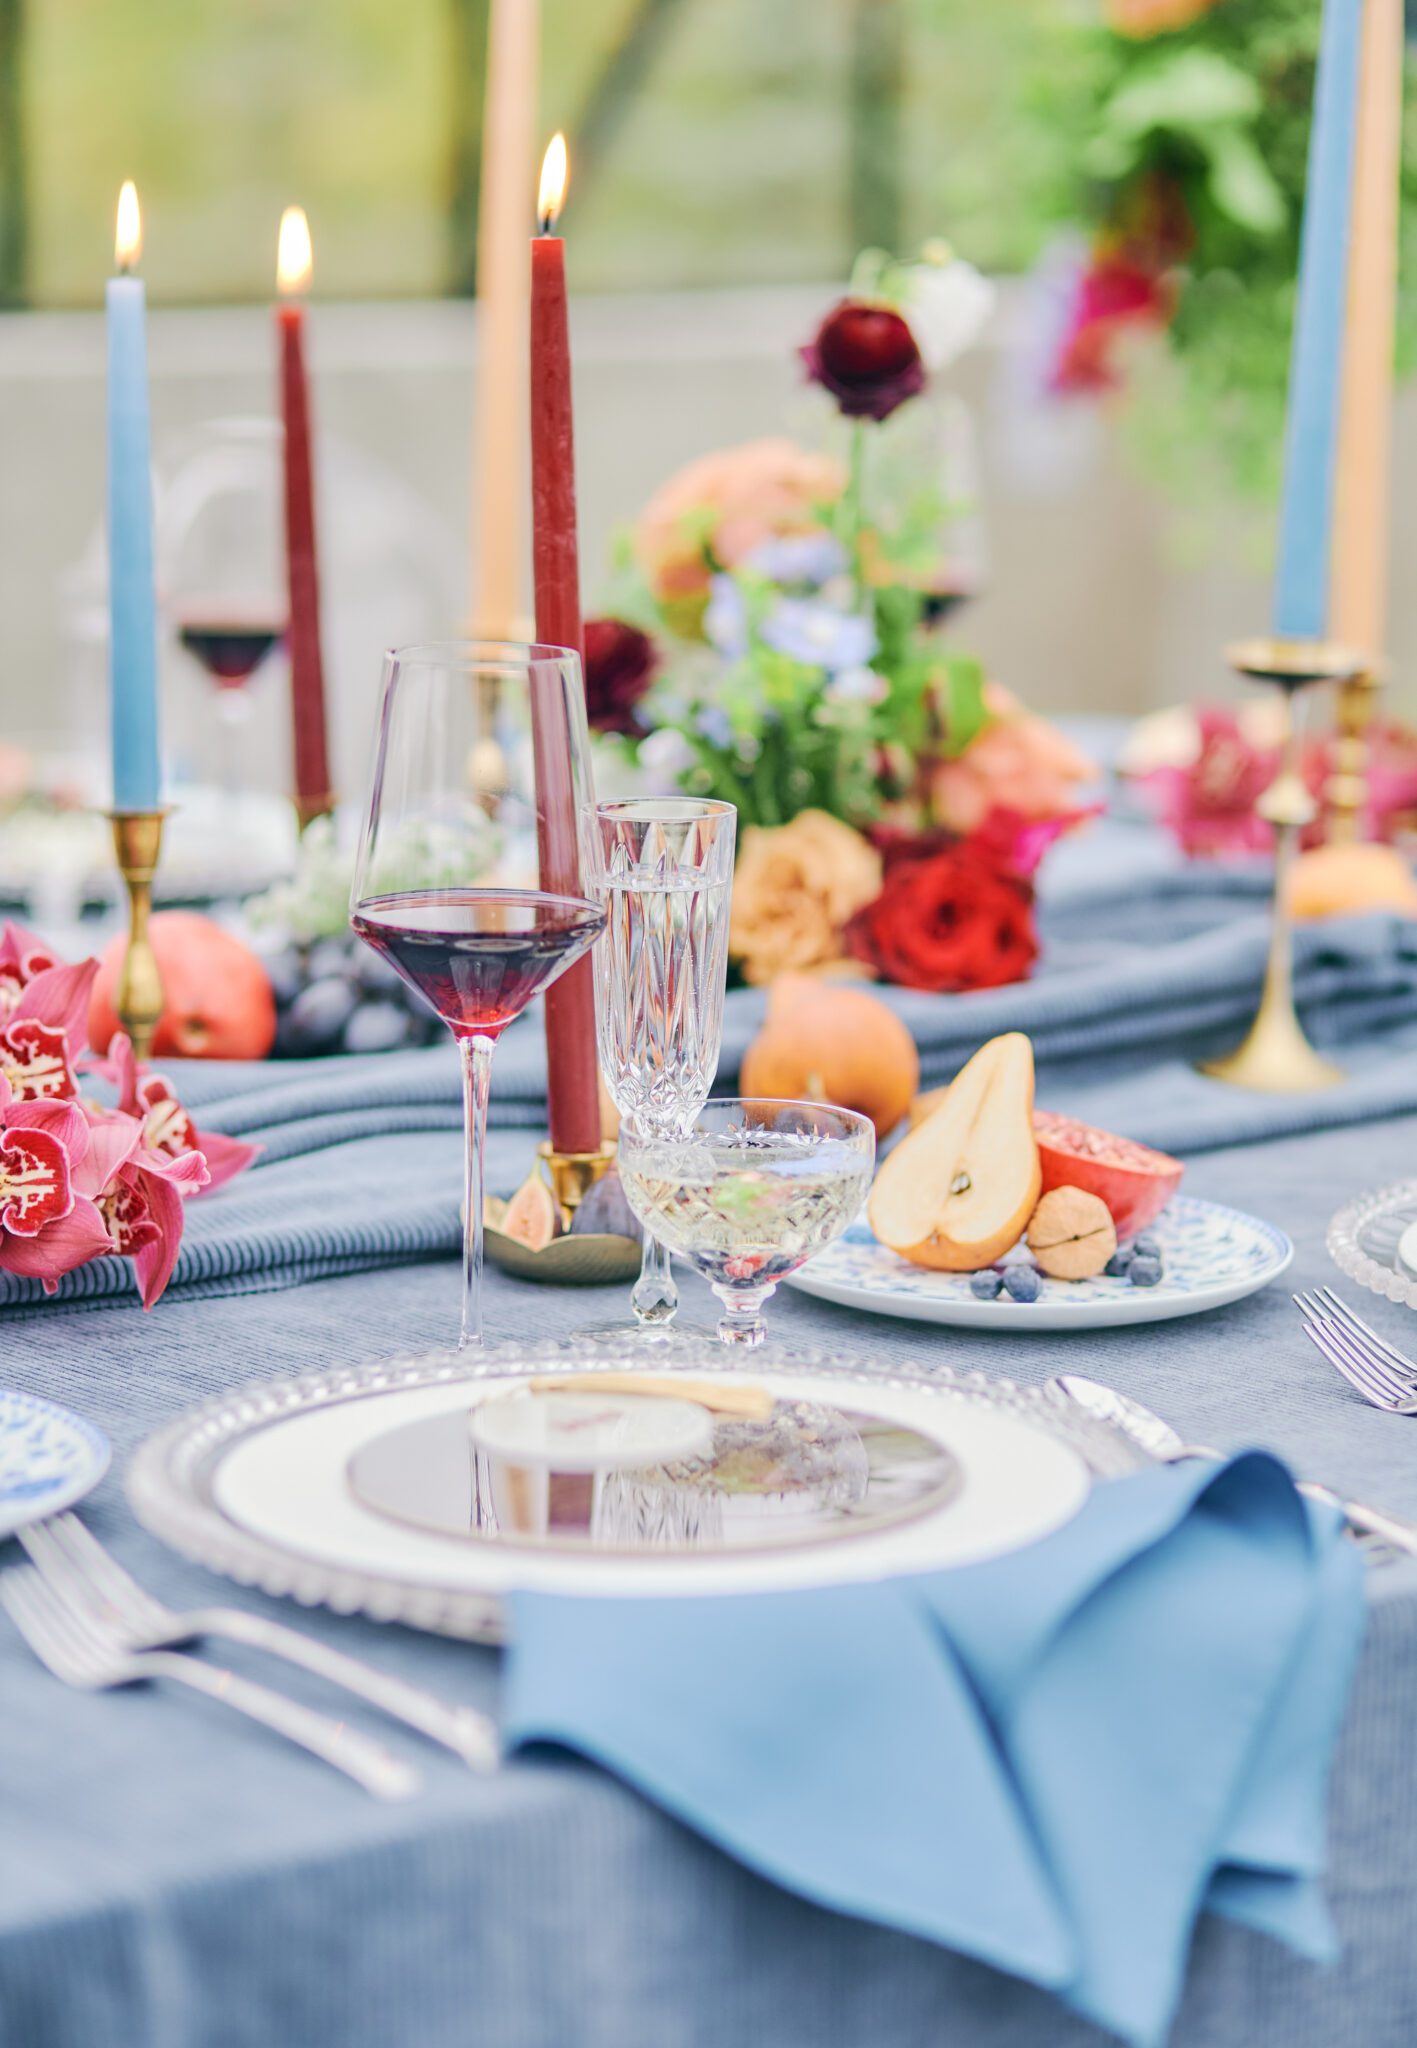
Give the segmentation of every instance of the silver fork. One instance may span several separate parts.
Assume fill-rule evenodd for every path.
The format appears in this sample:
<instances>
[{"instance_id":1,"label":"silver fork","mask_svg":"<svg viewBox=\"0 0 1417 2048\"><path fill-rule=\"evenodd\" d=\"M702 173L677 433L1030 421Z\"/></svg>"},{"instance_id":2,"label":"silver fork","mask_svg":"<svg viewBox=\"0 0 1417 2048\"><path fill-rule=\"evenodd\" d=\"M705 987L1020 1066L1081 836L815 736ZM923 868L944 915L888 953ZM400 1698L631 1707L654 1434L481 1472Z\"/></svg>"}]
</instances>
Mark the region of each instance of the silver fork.
<instances>
[{"instance_id":1,"label":"silver fork","mask_svg":"<svg viewBox=\"0 0 1417 2048\"><path fill-rule=\"evenodd\" d=\"M268 1727L350 1776L376 1797L386 1800L406 1799L419 1789L421 1779L413 1767L368 1737L297 1702L199 1658L176 1652L132 1652L61 1600L33 1567L16 1566L0 1575L0 1602L41 1662L61 1681L78 1689L102 1691L161 1677L180 1683Z\"/></svg>"},{"instance_id":2,"label":"silver fork","mask_svg":"<svg viewBox=\"0 0 1417 2048\"><path fill-rule=\"evenodd\" d=\"M478 1771L495 1770L499 1755L497 1731L488 1717L469 1707L449 1705L420 1689L278 1622L237 1608L212 1607L179 1613L168 1608L131 1578L73 1513L65 1513L18 1531L20 1541L56 1595L100 1624L131 1651L161 1650L216 1636L265 1651L339 1686L449 1749Z\"/></svg>"},{"instance_id":3,"label":"silver fork","mask_svg":"<svg viewBox=\"0 0 1417 2048\"><path fill-rule=\"evenodd\" d=\"M1292 1296L1304 1319L1304 1331L1320 1352L1370 1404L1390 1413L1417 1415L1417 1366L1384 1340L1329 1287Z\"/></svg>"}]
</instances>

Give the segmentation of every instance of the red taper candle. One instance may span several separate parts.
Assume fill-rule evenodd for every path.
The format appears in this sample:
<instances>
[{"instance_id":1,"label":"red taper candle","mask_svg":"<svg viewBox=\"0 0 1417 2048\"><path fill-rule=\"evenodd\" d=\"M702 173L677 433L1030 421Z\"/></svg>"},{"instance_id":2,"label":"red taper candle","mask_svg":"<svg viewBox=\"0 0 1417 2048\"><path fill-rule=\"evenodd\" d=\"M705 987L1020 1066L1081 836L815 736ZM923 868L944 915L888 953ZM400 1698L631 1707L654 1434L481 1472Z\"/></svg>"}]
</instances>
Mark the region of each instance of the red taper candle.
<instances>
[{"instance_id":1,"label":"red taper candle","mask_svg":"<svg viewBox=\"0 0 1417 2048\"><path fill-rule=\"evenodd\" d=\"M571 376L563 239L550 233L564 196L567 169L564 138L556 136L543 164L538 214L542 232L532 241L531 356L531 433L534 578L538 641L584 655L579 590ZM601 1144L593 981L590 959L582 958L552 985L545 999L550 1137L554 1149L568 1153L594 1152ZM575 896L584 894L571 767L558 721L537 718L538 698L534 688L532 703L537 784L538 841L543 889Z\"/></svg>"},{"instance_id":2,"label":"red taper candle","mask_svg":"<svg viewBox=\"0 0 1417 2048\"><path fill-rule=\"evenodd\" d=\"M284 492L289 604L288 638L294 744L295 801L302 827L334 807L328 756L320 628L318 562L315 530L308 386L304 360L304 312L296 297L308 284L312 268L311 238L303 209L292 207L285 210L280 226L277 278L281 301L277 309L284 436Z\"/></svg>"}]
</instances>

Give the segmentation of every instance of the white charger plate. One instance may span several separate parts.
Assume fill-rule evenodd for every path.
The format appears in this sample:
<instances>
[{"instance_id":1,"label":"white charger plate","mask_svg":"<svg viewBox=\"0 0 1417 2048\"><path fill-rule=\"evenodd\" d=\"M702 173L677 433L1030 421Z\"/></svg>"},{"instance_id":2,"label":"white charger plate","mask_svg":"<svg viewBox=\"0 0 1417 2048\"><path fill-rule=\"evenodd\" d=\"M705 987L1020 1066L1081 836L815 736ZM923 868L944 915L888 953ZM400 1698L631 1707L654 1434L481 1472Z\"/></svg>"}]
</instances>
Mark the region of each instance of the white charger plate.
<instances>
[{"instance_id":1,"label":"white charger plate","mask_svg":"<svg viewBox=\"0 0 1417 2048\"><path fill-rule=\"evenodd\" d=\"M276 1594L480 1640L501 1639L500 1595L522 1587L588 1596L701 1595L788 1589L946 1567L1001 1554L1044 1536L1072 1517L1089 1491L1093 1472L1126 1469L1140 1460L1109 1430L1035 1390L941 1372L880 1375L828 1360L776 1361L761 1370L719 1366L696 1354L691 1374L720 1373L728 1383L766 1385L779 1398L823 1403L904 1423L948 1447L962 1469L962 1485L946 1504L909 1520L820 1543L754 1553L631 1555L546 1553L476 1542L393 1520L364 1504L348 1481L351 1458L392 1430L511 1391L532 1374L554 1369L558 1376L641 1369L662 1377L663 1364L615 1353L584 1363L558 1348L510 1348L473 1368L446 1356L306 1375L220 1399L169 1426L141 1447L128 1471L128 1492L140 1520L173 1547L218 1571Z\"/></svg>"},{"instance_id":2,"label":"white charger plate","mask_svg":"<svg viewBox=\"0 0 1417 2048\"><path fill-rule=\"evenodd\" d=\"M1040 1295L1034 1303L1020 1303L1007 1296L982 1301L971 1295L969 1274L943 1274L915 1266L877 1241L864 1216L837 1241L818 1254L787 1282L806 1293L853 1309L905 1319L1026 1334L1156 1322L1224 1306L1264 1288L1286 1271L1294 1258L1294 1245L1282 1230L1245 1213L1198 1198L1176 1196L1149 1230L1161 1244L1165 1272L1158 1286L1141 1290L1122 1277L1069 1282L1044 1278Z\"/></svg>"},{"instance_id":3,"label":"white charger plate","mask_svg":"<svg viewBox=\"0 0 1417 2048\"><path fill-rule=\"evenodd\" d=\"M0 1388L0 1540L26 1525L63 1511L88 1494L100 1481L110 1465L111 1448L99 1429L61 1406L24 1392Z\"/></svg>"}]
</instances>

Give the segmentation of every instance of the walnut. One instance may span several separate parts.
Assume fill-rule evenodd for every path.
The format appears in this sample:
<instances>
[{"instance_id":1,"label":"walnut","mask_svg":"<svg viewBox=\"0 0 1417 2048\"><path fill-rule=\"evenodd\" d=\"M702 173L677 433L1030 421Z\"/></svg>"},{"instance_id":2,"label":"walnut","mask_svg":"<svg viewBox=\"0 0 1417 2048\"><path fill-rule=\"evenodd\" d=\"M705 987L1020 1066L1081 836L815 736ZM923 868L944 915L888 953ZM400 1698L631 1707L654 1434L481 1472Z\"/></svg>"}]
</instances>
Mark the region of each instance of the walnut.
<instances>
[{"instance_id":1,"label":"walnut","mask_svg":"<svg viewBox=\"0 0 1417 2048\"><path fill-rule=\"evenodd\" d=\"M1058 1186L1043 1196L1034 1211L1027 1230L1027 1242L1038 1266L1052 1278L1079 1280L1100 1275L1116 1249L1117 1239L1112 1217L1105 1203L1096 1195L1071 1186Z\"/></svg>"}]
</instances>

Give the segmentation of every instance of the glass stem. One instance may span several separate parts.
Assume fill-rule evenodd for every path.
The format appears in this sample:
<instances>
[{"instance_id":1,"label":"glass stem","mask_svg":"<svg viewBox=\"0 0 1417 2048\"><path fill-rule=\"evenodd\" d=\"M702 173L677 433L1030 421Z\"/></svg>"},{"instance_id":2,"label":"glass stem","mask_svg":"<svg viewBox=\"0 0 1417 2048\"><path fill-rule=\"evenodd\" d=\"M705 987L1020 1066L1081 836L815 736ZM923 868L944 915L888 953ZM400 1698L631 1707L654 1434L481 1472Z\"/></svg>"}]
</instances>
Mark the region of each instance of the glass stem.
<instances>
[{"instance_id":1,"label":"glass stem","mask_svg":"<svg viewBox=\"0 0 1417 2048\"><path fill-rule=\"evenodd\" d=\"M677 1311L679 1298L671 1267L669 1248L646 1231L644 1238L641 1271L632 1293L632 1306L641 1328L668 1327Z\"/></svg>"},{"instance_id":2,"label":"glass stem","mask_svg":"<svg viewBox=\"0 0 1417 2048\"><path fill-rule=\"evenodd\" d=\"M465 1150L464 1167L464 1218L462 1315L459 1348L482 1345L481 1286L483 1260L484 1162L488 1097L495 1040L482 1034L460 1038L463 1080Z\"/></svg>"},{"instance_id":3,"label":"glass stem","mask_svg":"<svg viewBox=\"0 0 1417 2048\"><path fill-rule=\"evenodd\" d=\"M714 1288L727 1312L718 1323L717 1334L722 1343L751 1348L762 1344L766 1335L766 1326L762 1314L763 1307L773 1291L771 1287L752 1290Z\"/></svg>"}]
</instances>

